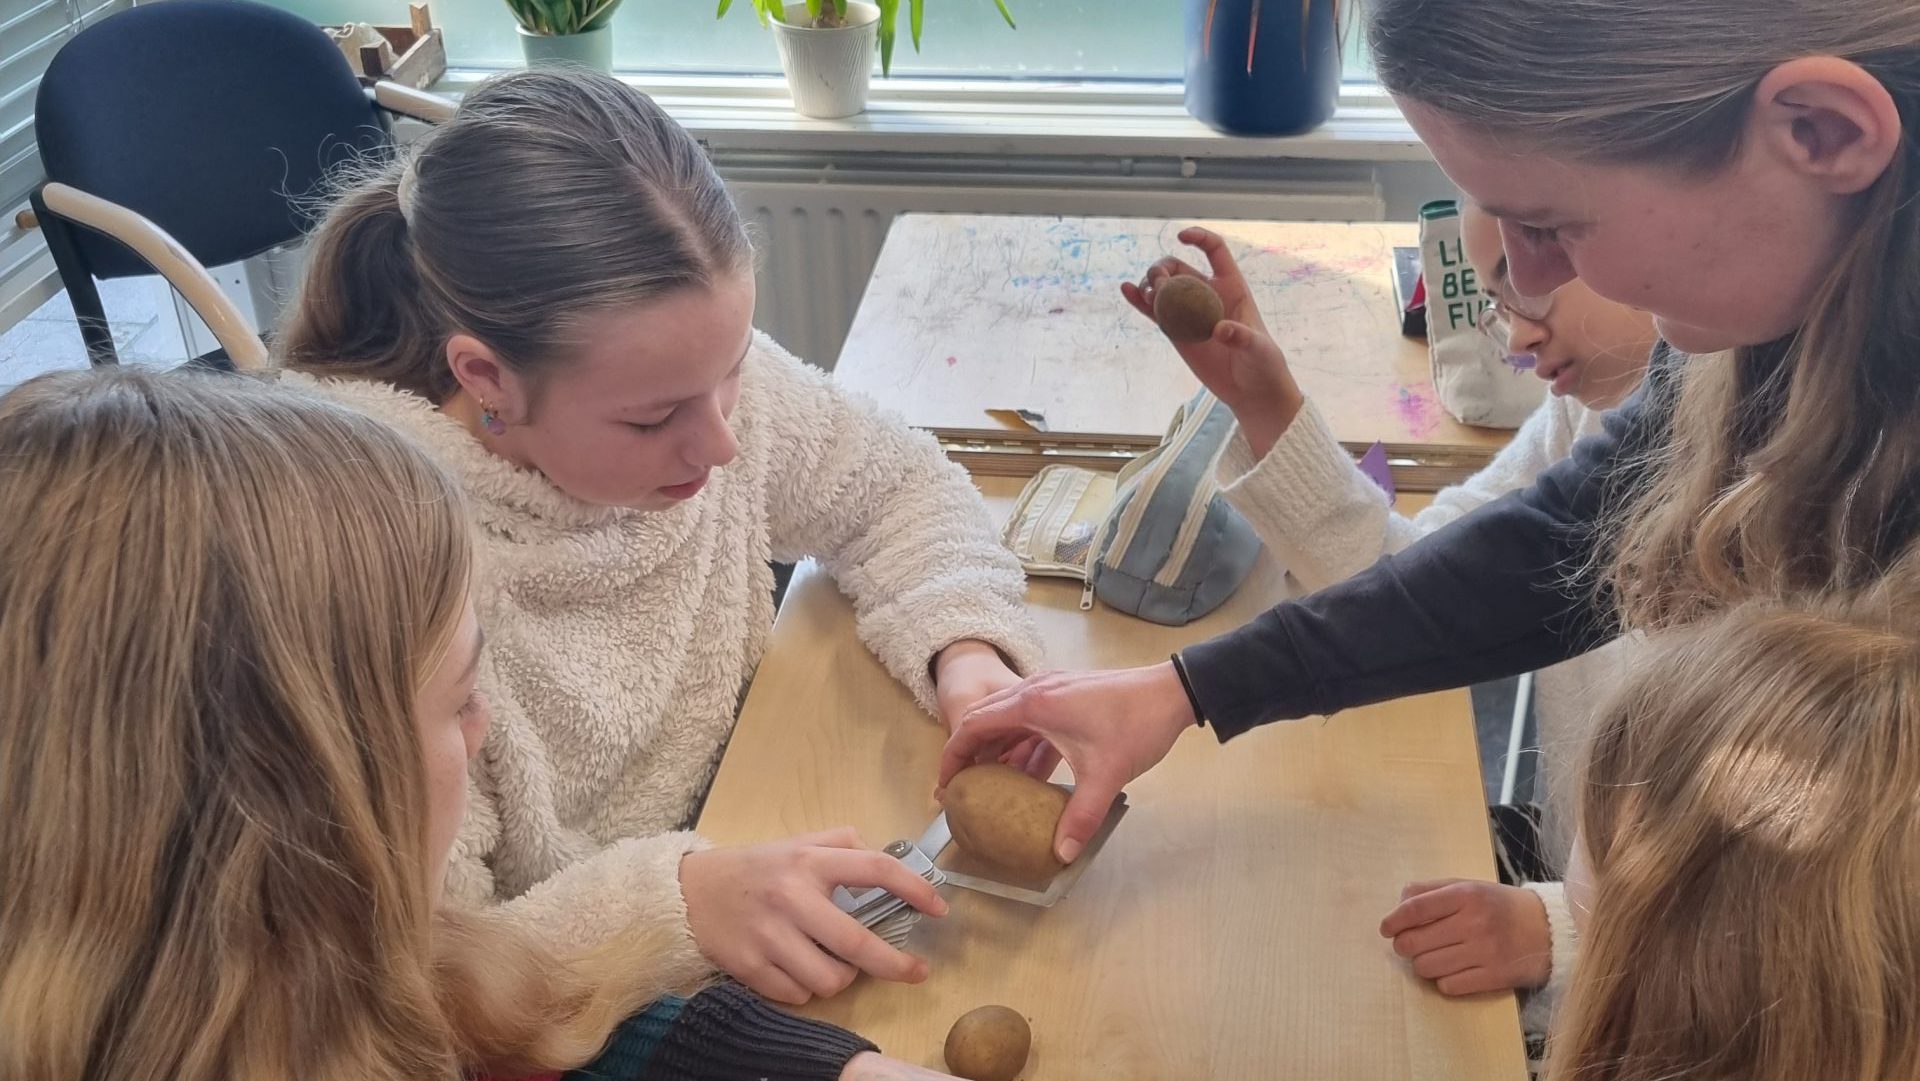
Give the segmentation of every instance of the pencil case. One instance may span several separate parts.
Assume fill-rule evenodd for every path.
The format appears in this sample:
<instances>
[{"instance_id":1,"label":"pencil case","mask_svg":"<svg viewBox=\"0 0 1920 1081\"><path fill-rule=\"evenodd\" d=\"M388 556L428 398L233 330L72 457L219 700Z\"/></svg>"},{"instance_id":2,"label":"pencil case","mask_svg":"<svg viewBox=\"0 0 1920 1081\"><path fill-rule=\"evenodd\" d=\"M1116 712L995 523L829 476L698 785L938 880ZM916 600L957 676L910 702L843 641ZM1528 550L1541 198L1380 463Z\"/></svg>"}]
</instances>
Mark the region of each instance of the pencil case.
<instances>
[{"instance_id":1,"label":"pencil case","mask_svg":"<svg viewBox=\"0 0 1920 1081\"><path fill-rule=\"evenodd\" d=\"M1072 466L1045 466L1025 487L1003 536L1030 574L1074 578L1086 583L1081 607L1091 608L1094 597L1117 610L1163 625L1182 626L1216 609L1246 580L1262 547L1251 525L1219 494L1216 467L1233 430L1233 416L1224 404L1204 390L1178 410L1162 442L1133 461L1116 476Z\"/></svg>"},{"instance_id":2,"label":"pencil case","mask_svg":"<svg viewBox=\"0 0 1920 1081\"><path fill-rule=\"evenodd\" d=\"M1115 475L1072 466L1051 465L1043 467L1024 487L1002 537L1029 575L1068 578L1083 582L1082 610L1093 607L1093 544L1112 506L1116 487Z\"/></svg>"}]
</instances>

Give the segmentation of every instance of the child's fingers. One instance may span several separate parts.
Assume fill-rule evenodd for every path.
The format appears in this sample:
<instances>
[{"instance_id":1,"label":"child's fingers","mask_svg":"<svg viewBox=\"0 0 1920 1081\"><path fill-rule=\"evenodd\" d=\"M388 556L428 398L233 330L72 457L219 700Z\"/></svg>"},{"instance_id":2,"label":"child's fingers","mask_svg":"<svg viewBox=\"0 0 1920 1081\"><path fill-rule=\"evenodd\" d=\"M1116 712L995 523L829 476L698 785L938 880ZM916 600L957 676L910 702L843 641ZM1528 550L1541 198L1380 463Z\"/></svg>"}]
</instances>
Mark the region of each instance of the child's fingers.
<instances>
[{"instance_id":1,"label":"child's fingers","mask_svg":"<svg viewBox=\"0 0 1920 1081\"><path fill-rule=\"evenodd\" d=\"M1380 930L1383 937L1395 938L1408 930L1437 922L1459 911L1461 900L1456 891L1438 889L1408 898L1389 913L1382 922Z\"/></svg>"},{"instance_id":2,"label":"child's fingers","mask_svg":"<svg viewBox=\"0 0 1920 1081\"><path fill-rule=\"evenodd\" d=\"M1138 284L1131 282L1123 282L1120 287L1123 296L1134 309L1151 319L1153 315L1151 304Z\"/></svg>"},{"instance_id":3,"label":"child's fingers","mask_svg":"<svg viewBox=\"0 0 1920 1081\"><path fill-rule=\"evenodd\" d=\"M1399 933L1393 937L1393 946L1395 953L1404 958L1411 959L1466 943L1467 936L1457 921L1443 920L1436 923L1413 928Z\"/></svg>"},{"instance_id":4,"label":"child's fingers","mask_svg":"<svg viewBox=\"0 0 1920 1081\"><path fill-rule=\"evenodd\" d=\"M881 887L920 911L938 917L946 916L949 907L932 884L894 858L882 852L837 850L823 853L819 866L823 897L829 894L833 885L855 888Z\"/></svg>"},{"instance_id":5,"label":"child's fingers","mask_svg":"<svg viewBox=\"0 0 1920 1081\"><path fill-rule=\"evenodd\" d=\"M797 836L791 839L798 844L847 849L863 849L867 847L853 826L843 826L831 829Z\"/></svg>"},{"instance_id":6,"label":"child's fingers","mask_svg":"<svg viewBox=\"0 0 1920 1081\"><path fill-rule=\"evenodd\" d=\"M1200 227L1191 227L1178 234L1182 242L1200 249L1206 257L1212 274L1218 278L1239 278L1240 272L1228 246L1222 237L1210 230Z\"/></svg>"},{"instance_id":7,"label":"child's fingers","mask_svg":"<svg viewBox=\"0 0 1920 1081\"><path fill-rule=\"evenodd\" d=\"M1142 291L1146 299L1151 302L1159 285L1169 278L1181 275L1196 277L1205 282L1206 276L1197 269L1177 257L1167 256L1153 263L1143 275L1142 284Z\"/></svg>"},{"instance_id":8,"label":"child's fingers","mask_svg":"<svg viewBox=\"0 0 1920 1081\"><path fill-rule=\"evenodd\" d=\"M1446 996L1453 997L1477 994L1511 989L1508 984L1487 968L1471 968L1464 971L1435 980L1436 989Z\"/></svg>"},{"instance_id":9,"label":"child's fingers","mask_svg":"<svg viewBox=\"0 0 1920 1081\"><path fill-rule=\"evenodd\" d=\"M1439 980L1477 968L1480 962L1477 952L1465 945L1456 944L1420 954L1412 959L1412 968L1416 975L1428 980Z\"/></svg>"},{"instance_id":10,"label":"child's fingers","mask_svg":"<svg viewBox=\"0 0 1920 1081\"><path fill-rule=\"evenodd\" d=\"M737 972L733 974L755 992L773 1001L790 1006L803 1006L811 1000L812 994L771 960L764 960L747 972Z\"/></svg>"},{"instance_id":11,"label":"child's fingers","mask_svg":"<svg viewBox=\"0 0 1920 1081\"><path fill-rule=\"evenodd\" d=\"M1270 346L1277 351L1277 344L1259 334L1245 324L1231 320L1223 320L1215 325L1212 339L1215 343L1229 348L1242 349L1255 349Z\"/></svg>"},{"instance_id":12,"label":"child's fingers","mask_svg":"<svg viewBox=\"0 0 1920 1081\"><path fill-rule=\"evenodd\" d=\"M803 934L781 936L769 949L769 959L788 977L811 995L824 998L833 996L846 989L858 975L858 969L822 950L815 940ZM866 937L874 937L836 909L834 914ZM876 944L884 948L886 944L875 939Z\"/></svg>"},{"instance_id":13,"label":"child's fingers","mask_svg":"<svg viewBox=\"0 0 1920 1081\"><path fill-rule=\"evenodd\" d=\"M928 966L924 960L893 947L853 919L836 909L830 914L823 914L816 941L854 968L885 980L908 983L921 983L928 974ZM818 995L829 996L846 987L823 986L810 980L802 980ZM851 983L852 970L840 971L845 966L837 966L831 971Z\"/></svg>"},{"instance_id":14,"label":"child's fingers","mask_svg":"<svg viewBox=\"0 0 1920 1081\"><path fill-rule=\"evenodd\" d=\"M1284 370L1287 365L1285 353L1271 337L1240 322L1222 319L1215 327L1211 341L1215 345L1238 353L1253 363L1253 370L1273 376Z\"/></svg>"},{"instance_id":15,"label":"child's fingers","mask_svg":"<svg viewBox=\"0 0 1920 1081\"><path fill-rule=\"evenodd\" d=\"M1403 889L1401 896L1403 901L1418 895L1430 892L1465 880L1457 878L1410 882Z\"/></svg>"}]
</instances>

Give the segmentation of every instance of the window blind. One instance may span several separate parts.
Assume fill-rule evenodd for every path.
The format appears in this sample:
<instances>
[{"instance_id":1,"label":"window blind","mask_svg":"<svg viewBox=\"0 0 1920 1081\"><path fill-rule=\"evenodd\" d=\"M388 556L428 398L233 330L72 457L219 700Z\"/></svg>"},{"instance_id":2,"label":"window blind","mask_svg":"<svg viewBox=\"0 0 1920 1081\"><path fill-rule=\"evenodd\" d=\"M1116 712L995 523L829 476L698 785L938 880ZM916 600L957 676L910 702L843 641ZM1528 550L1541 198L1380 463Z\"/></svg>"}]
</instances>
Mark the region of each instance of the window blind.
<instances>
[{"instance_id":1,"label":"window blind","mask_svg":"<svg viewBox=\"0 0 1920 1081\"><path fill-rule=\"evenodd\" d=\"M43 72L63 44L77 31L132 5L131 0L0 0L0 213L0 327L0 331L27 315L59 289L53 262L38 231L21 229L14 218L26 207L29 194L43 179L33 128L34 98Z\"/></svg>"}]
</instances>

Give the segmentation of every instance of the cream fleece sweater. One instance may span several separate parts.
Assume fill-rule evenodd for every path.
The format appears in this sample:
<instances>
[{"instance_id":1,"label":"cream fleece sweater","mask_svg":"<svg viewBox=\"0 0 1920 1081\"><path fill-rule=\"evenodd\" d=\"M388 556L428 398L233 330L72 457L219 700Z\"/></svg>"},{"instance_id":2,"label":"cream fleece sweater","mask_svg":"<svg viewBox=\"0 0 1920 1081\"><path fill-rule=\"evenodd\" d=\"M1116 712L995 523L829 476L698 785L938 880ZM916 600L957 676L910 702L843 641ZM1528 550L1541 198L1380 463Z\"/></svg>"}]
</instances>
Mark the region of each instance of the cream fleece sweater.
<instances>
[{"instance_id":1,"label":"cream fleece sweater","mask_svg":"<svg viewBox=\"0 0 1920 1081\"><path fill-rule=\"evenodd\" d=\"M1282 565L1308 590L1316 590L1352 575L1486 503L1533 483L1538 474L1568 454L1575 440L1599 431L1600 415L1572 398L1549 397L1526 421L1492 462L1466 481L1438 492L1428 507L1411 518L1393 512L1386 494L1356 466L1310 400L1267 455L1256 463L1244 437L1237 430L1219 462L1217 475L1228 500L1247 518ZM1571 842L1571 815L1558 812L1568 774L1583 741L1587 709L1619 661L1620 642L1539 672L1535 682L1535 707L1541 750L1538 775L1547 794L1543 834L1551 856L1563 865ZM1547 910L1553 946L1551 983L1528 999L1528 1026L1538 1032L1565 986L1578 949L1563 887L1556 882L1527 884Z\"/></svg>"},{"instance_id":2,"label":"cream fleece sweater","mask_svg":"<svg viewBox=\"0 0 1920 1081\"><path fill-rule=\"evenodd\" d=\"M664 979L687 984L712 973L689 933L677 874L682 855L705 844L689 827L733 728L741 696L767 644L773 618L769 561L818 557L854 602L860 638L929 711L936 702L928 664L943 646L969 637L995 644L1021 672L1040 664L1040 645L1023 603L1024 579L964 471L946 460L933 440L848 394L761 335L748 355L733 423L740 454L692 500L651 514L584 504L485 449L466 429L421 398L383 384L284 377L408 432L462 482L471 505L477 556L476 605L488 638L479 681L492 706L493 726L473 771L469 816L454 851L448 893L471 903L500 902L558 949L582 948L642 922L677 930L677 946L659 960Z\"/></svg>"}]
</instances>

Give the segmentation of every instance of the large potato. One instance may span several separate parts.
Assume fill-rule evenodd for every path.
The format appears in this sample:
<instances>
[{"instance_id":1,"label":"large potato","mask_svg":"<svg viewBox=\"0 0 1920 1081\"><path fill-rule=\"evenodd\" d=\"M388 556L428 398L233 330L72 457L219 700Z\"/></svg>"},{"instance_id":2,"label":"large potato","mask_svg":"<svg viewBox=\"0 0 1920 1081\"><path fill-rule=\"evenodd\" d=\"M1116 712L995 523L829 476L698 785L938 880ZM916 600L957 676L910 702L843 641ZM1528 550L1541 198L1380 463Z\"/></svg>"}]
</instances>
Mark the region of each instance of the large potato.
<instances>
[{"instance_id":1,"label":"large potato","mask_svg":"<svg viewBox=\"0 0 1920 1081\"><path fill-rule=\"evenodd\" d=\"M1211 338L1216 326L1225 316L1224 307L1217 293L1205 282L1190 275L1179 275L1163 280L1157 289L1153 304L1154 318L1169 338L1176 342L1189 343L1203 342Z\"/></svg>"},{"instance_id":2,"label":"large potato","mask_svg":"<svg viewBox=\"0 0 1920 1081\"><path fill-rule=\"evenodd\" d=\"M979 1008L964 1015L955 1023L946 1040L944 1054L948 1069L957 1076L972 1081L1013 1081L1025 1066L1031 1046L1031 1032L1027 1021L1017 1012L1005 1006L992 1005Z\"/></svg>"},{"instance_id":3,"label":"large potato","mask_svg":"<svg viewBox=\"0 0 1920 1081\"><path fill-rule=\"evenodd\" d=\"M1066 790L1033 778L1010 766L997 763L971 766L957 774L946 788L944 804L953 839L965 853L1029 881L1050 880L1062 867L1053 850L1057 826L1069 799Z\"/></svg>"}]
</instances>

